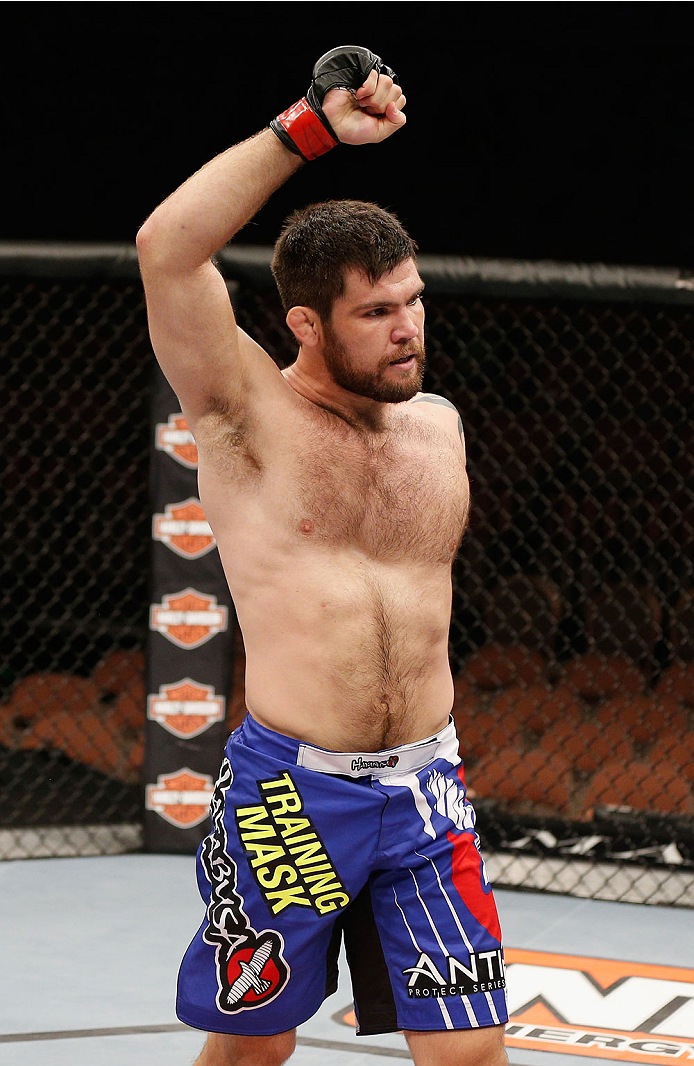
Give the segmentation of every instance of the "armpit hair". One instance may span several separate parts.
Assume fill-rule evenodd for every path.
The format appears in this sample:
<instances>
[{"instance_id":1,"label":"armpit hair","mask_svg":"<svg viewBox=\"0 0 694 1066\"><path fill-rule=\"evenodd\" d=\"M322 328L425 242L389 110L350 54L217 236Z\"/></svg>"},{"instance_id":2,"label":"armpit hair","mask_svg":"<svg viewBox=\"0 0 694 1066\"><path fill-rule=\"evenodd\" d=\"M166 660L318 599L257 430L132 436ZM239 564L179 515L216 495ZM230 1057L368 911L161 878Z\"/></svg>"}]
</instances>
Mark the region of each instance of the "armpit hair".
<instances>
[{"instance_id":1,"label":"armpit hair","mask_svg":"<svg viewBox=\"0 0 694 1066\"><path fill-rule=\"evenodd\" d=\"M221 457L227 455L230 459L235 456L242 459L257 472L261 471L262 465L251 443L250 422L248 413L239 402L217 395L207 395L204 400L204 408L206 412L198 424L198 432L204 440L212 445L215 452Z\"/></svg>"}]
</instances>

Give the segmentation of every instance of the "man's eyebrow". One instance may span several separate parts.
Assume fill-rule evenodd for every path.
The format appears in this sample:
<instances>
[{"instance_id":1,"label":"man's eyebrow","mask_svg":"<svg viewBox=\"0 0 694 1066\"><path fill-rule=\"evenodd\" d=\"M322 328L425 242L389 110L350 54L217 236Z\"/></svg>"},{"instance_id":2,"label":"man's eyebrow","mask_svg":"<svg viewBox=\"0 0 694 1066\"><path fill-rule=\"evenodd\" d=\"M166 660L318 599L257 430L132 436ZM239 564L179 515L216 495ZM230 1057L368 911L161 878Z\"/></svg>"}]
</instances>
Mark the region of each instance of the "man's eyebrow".
<instances>
[{"instance_id":1,"label":"man's eyebrow","mask_svg":"<svg viewBox=\"0 0 694 1066\"><path fill-rule=\"evenodd\" d=\"M385 300L374 300L365 302L356 306L353 310L359 311L383 307L397 306L400 301L393 301ZM420 297L425 287L423 283L411 295L406 302L409 302Z\"/></svg>"}]
</instances>

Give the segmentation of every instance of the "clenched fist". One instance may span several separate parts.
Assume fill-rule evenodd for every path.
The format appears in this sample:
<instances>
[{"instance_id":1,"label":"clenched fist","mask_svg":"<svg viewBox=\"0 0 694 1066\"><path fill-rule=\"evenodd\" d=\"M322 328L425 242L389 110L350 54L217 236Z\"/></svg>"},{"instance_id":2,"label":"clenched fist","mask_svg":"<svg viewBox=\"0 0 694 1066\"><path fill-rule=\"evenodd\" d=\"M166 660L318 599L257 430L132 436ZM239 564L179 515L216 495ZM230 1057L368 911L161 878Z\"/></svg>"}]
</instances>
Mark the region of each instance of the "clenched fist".
<instances>
[{"instance_id":1,"label":"clenched fist","mask_svg":"<svg viewBox=\"0 0 694 1066\"><path fill-rule=\"evenodd\" d=\"M315 159L341 142L353 144L375 143L388 137L407 122L403 110L406 101L394 72L376 54L361 46L340 46L323 55L314 66L312 82L305 96L271 122L269 126L287 148L307 160Z\"/></svg>"}]
</instances>

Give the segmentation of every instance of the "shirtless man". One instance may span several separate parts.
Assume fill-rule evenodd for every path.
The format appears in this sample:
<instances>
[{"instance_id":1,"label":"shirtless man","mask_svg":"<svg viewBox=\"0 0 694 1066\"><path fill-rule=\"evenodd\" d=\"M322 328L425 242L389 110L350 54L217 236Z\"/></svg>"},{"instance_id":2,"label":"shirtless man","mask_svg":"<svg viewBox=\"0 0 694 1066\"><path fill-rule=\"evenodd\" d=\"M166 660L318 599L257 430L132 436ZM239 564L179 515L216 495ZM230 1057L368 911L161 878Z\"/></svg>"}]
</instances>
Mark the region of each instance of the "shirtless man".
<instances>
[{"instance_id":1,"label":"shirtless man","mask_svg":"<svg viewBox=\"0 0 694 1066\"><path fill-rule=\"evenodd\" d=\"M199 884L207 907L205 920L187 952L179 976L178 1017L210 1034L196 1066L277 1066L293 1052L296 1030L334 989L338 946L345 936L360 1035L404 1030L416 1066L502 1066L505 1000L500 928L479 850L450 714L453 688L447 652L451 604L451 567L467 521L469 494L459 416L446 400L420 392L424 366L422 287L413 243L395 217L373 205L347 201L315 205L291 216L278 242L272 266L299 354L284 372L236 324L226 287L211 258L305 162L337 144L378 143L405 126L405 98L390 69L368 50L349 47L321 57L308 96L257 135L217 156L159 206L137 234L153 347L198 444L200 498L215 535L246 647L246 720L230 738L212 803L212 832L199 850Z\"/></svg>"}]
</instances>

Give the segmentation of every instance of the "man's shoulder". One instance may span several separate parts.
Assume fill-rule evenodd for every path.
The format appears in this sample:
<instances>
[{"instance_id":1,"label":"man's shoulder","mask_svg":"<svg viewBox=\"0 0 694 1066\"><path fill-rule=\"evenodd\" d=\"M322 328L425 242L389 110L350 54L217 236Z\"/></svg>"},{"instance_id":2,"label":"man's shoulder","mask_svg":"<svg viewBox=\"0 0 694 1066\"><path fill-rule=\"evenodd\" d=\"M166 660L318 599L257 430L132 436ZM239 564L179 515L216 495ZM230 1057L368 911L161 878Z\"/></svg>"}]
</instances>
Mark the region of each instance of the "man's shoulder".
<instances>
[{"instance_id":1,"label":"man's shoulder","mask_svg":"<svg viewBox=\"0 0 694 1066\"><path fill-rule=\"evenodd\" d=\"M426 392L419 392L407 402L410 404L428 404L428 405L447 408L454 412L457 417L457 429L461 440L463 440L463 425L461 416L456 406L450 400L438 394ZM448 415L445 421L447 423Z\"/></svg>"},{"instance_id":2,"label":"man's shoulder","mask_svg":"<svg viewBox=\"0 0 694 1066\"><path fill-rule=\"evenodd\" d=\"M434 393L424 392L419 392L407 402L412 404L420 402L424 402L432 404L437 404L445 406L457 412L457 408L451 401L444 397Z\"/></svg>"}]
</instances>

